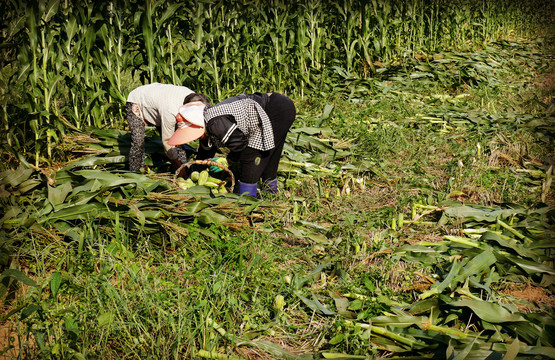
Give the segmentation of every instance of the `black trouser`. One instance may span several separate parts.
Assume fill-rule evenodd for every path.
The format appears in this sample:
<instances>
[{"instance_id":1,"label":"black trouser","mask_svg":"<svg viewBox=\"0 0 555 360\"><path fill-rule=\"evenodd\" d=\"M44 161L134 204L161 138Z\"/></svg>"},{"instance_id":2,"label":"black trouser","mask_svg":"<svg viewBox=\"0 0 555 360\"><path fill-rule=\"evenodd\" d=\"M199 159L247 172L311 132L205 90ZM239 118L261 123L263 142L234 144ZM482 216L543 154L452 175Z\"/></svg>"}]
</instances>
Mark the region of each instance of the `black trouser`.
<instances>
[{"instance_id":1,"label":"black trouser","mask_svg":"<svg viewBox=\"0 0 555 360\"><path fill-rule=\"evenodd\" d=\"M275 179L277 176L278 167L288 132L294 122L296 115L296 110L293 101L284 95L277 93L272 93L269 98L269 102L264 109L268 116L272 125L274 136L275 147L268 151L261 151L248 147L239 154L233 154L239 157L239 161L241 168L239 180L245 183L256 183L260 180L264 181Z\"/></svg>"}]
</instances>

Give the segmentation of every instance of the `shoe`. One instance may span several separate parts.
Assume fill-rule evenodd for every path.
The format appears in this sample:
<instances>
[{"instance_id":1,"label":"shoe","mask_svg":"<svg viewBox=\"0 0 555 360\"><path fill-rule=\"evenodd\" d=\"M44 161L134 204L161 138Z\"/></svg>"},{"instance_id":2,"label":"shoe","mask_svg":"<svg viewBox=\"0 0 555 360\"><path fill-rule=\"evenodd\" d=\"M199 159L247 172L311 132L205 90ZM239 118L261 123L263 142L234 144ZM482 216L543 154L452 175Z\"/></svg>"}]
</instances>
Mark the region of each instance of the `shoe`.
<instances>
[{"instance_id":1,"label":"shoe","mask_svg":"<svg viewBox=\"0 0 555 360\"><path fill-rule=\"evenodd\" d=\"M238 193L241 195L245 194L254 197L258 196L257 195L257 187L258 187L256 183L244 183L239 181Z\"/></svg>"},{"instance_id":2,"label":"shoe","mask_svg":"<svg viewBox=\"0 0 555 360\"><path fill-rule=\"evenodd\" d=\"M276 177L275 179L269 180L265 180L263 186L263 190L269 193L276 194L278 193L278 182Z\"/></svg>"}]
</instances>

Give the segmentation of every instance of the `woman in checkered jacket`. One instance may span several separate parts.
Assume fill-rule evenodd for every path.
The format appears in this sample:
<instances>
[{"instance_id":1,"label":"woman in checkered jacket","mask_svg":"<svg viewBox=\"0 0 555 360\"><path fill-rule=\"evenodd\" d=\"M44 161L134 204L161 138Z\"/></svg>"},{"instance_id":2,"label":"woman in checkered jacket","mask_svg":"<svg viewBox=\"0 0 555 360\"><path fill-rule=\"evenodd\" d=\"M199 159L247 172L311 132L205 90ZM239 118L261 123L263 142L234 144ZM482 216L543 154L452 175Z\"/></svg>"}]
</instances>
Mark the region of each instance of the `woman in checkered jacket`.
<instances>
[{"instance_id":1,"label":"woman in checkered jacket","mask_svg":"<svg viewBox=\"0 0 555 360\"><path fill-rule=\"evenodd\" d=\"M296 117L296 111L293 101L286 96L279 93L263 93L257 92L253 94L235 96L227 99L211 107L207 107L184 104L182 113L184 122L178 124L178 129L168 143L175 145L183 144L200 138L197 159L201 160L213 157L218 150L227 153L227 160L239 181L238 189L241 194L246 193L254 197L257 196L258 182L262 181L263 189L273 193L277 193L277 172L280 159L287 134ZM196 128L201 116L204 121L204 132L200 135L200 130Z\"/></svg>"}]
</instances>

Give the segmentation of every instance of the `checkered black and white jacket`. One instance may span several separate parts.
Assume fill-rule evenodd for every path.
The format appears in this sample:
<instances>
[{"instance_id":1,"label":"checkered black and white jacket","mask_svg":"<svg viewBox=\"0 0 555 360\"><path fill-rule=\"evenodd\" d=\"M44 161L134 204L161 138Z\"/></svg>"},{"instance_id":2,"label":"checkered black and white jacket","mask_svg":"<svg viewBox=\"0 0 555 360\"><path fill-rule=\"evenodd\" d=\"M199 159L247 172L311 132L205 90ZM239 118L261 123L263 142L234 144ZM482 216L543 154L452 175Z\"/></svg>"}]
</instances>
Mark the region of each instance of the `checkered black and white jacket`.
<instances>
[{"instance_id":1,"label":"checkered black and white jacket","mask_svg":"<svg viewBox=\"0 0 555 360\"><path fill-rule=\"evenodd\" d=\"M219 143L213 144L218 147L228 145L230 138L236 129L239 129L245 136L248 146L257 150L266 151L275 148L272 125L268 116L260 104L256 101L244 95L240 95L224 101L205 110L204 116L206 125L206 129L211 138ZM229 121L229 116L232 116L233 121ZM222 121L222 117L227 119L227 121Z\"/></svg>"}]
</instances>

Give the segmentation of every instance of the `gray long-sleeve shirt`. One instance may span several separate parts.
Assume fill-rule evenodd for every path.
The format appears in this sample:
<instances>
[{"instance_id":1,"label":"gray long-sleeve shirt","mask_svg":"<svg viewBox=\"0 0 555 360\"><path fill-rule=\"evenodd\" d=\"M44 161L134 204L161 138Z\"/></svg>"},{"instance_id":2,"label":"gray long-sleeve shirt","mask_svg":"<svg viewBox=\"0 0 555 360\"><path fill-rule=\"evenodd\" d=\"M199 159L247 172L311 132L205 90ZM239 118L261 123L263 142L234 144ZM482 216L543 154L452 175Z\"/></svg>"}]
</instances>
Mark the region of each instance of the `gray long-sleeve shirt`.
<instances>
[{"instance_id":1,"label":"gray long-sleeve shirt","mask_svg":"<svg viewBox=\"0 0 555 360\"><path fill-rule=\"evenodd\" d=\"M169 84L153 83L138 87L131 91L128 96L127 101L139 105L145 122L161 128L161 137L165 152L170 159L176 159L177 155L174 147L166 144L175 131L176 123L175 117L186 96L194 92L194 91L186 87Z\"/></svg>"}]
</instances>

